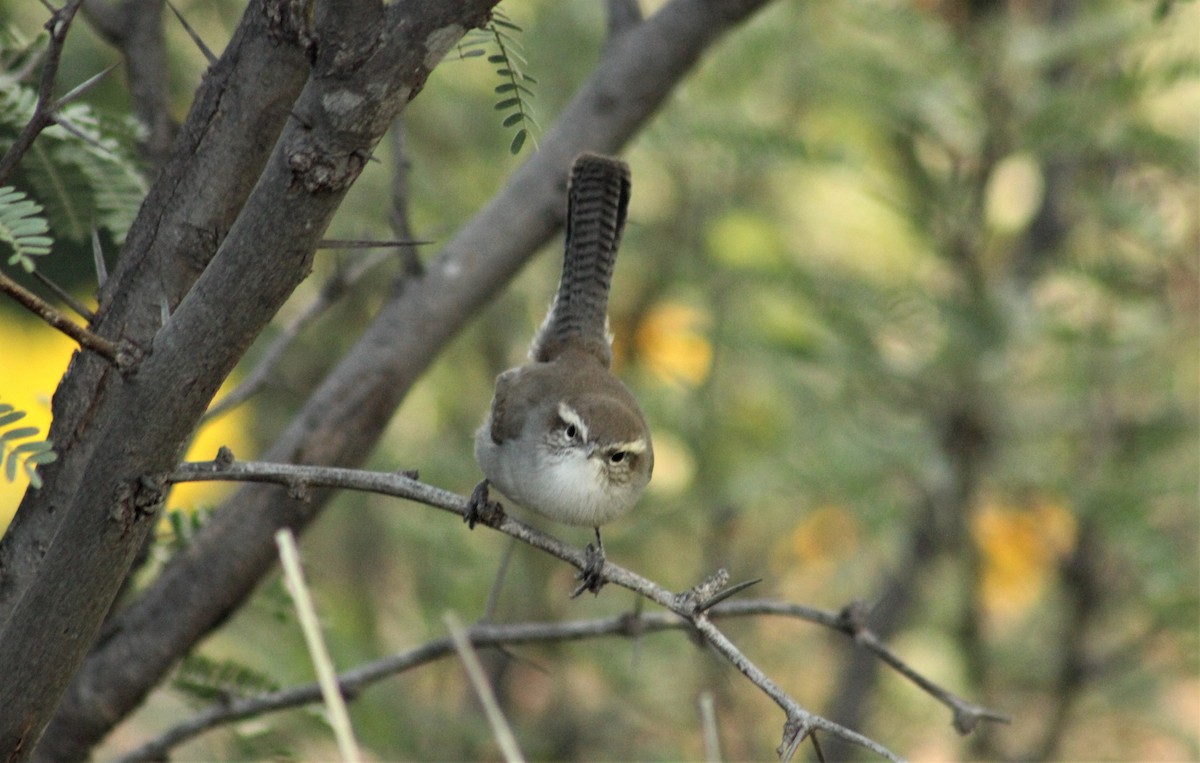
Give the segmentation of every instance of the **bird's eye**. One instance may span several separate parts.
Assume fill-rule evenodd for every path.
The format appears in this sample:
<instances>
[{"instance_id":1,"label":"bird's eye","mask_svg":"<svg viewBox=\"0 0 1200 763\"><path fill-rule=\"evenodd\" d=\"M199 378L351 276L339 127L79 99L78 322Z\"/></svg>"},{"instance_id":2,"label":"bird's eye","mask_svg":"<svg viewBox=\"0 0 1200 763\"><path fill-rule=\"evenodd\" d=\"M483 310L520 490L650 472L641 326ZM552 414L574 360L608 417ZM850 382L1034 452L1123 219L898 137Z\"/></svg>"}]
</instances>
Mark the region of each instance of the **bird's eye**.
<instances>
[{"instance_id":1,"label":"bird's eye","mask_svg":"<svg viewBox=\"0 0 1200 763\"><path fill-rule=\"evenodd\" d=\"M575 439L577 432L577 427L573 424L567 424L565 431L565 434L568 439L571 440Z\"/></svg>"},{"instance_id":2,"label":"bird's eye","mask_svg":"<svg viewBox=\"0 0 1200 763\"><path fill-rule=\"evenodd\" d=\"M610 455L610 459L611 463L618 464L625 460L626 455L627 455L625 451L616 451Z\"/></svg>"}]
</instances>

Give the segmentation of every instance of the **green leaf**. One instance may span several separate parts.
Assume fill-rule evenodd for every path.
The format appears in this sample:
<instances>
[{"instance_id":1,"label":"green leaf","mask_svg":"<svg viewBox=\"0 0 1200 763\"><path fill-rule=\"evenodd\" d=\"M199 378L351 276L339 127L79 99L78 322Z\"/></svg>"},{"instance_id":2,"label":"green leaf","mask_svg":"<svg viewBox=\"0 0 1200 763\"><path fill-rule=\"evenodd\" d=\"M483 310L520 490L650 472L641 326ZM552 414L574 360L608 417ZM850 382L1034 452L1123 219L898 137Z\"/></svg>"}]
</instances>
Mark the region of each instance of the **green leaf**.
<instances>
[{"instance_id":1,"label":"green leaf","mask_svg":"<svg viewBox=\"0 0 1200 763\"><path fill-rule=\"evenodd\" d=\"M47 255L51 250L53 239L46 235L49 229L46 220L40 216L43 207L27 198L24 193L10 186L0 188L0 242L4 242L12 249L13 253L8 260L9 265L19 265L27 272L32 272L35 268L33 257Z\"/></svg>"},{"instance_id":2,"label":"green leaf","mask_svg":"<svg viewBox=\"0 0 1200 763\"><path fill-rule=\"evenodd\" d=\"M521 122L524 118L523 114L519 112L510 115L503 120L502 125L505 127L510 127Z\"/></svg>"},{"instance_id":3,"label":"green leaf","mask_svg":"<svg viewBox=\"0 0 1200 763\"><path fill-rule=\"evenodd\" d=\"M521 128L515 135L510 145L510 153L514 155L518 154L523 146L527 137L528 132L525 128Z\"/></svg>"},{"instance_id":4,"label":"green leaf","mask_svg":"<svg viewBox=\"0 0 1200 763\"><path fill-rule=\"evenodd\" d=\"M37 434L38 430L36 427L19 427L0 433L0 444L11 440L29 437Z\"/></svg>"},{"instance_id":5,"label":"green leaf","mask_svg":"<svg viewBox=\"0 0 1200 763\"><path fill-rule=\"evenodd\" d=\"M172 683L174 687L192 699L207 703L251 696L278 688L278 683L264 673L232 660L214 660L199 654L192 654L184 658Z\"/></svg>"},{"instance_id":6,"label":"green leaf","mask_svg":"<svg viewBox=\"0 0 1200 763\"><path fill-rule=\"evenodd\" d=\"M16 445L12 450L12 454L21 454L23 455L44 452L50 449L50 445L47 441L35 441L27 442ZM36 435L36 428L34 431Z\"/></svg>"},{"instance_id":7,"label":"green leaf","mask_svg":"<svg viewBox=\"0 0 1200 763\"><path fill-rule=\"evenodd\" d=\"M26 412L14 410L10 405L4 404L0 404L0 427L2 427L26 417Z\"/></svg>"},{"instance_id":8,"label":"green leaf","mask_svg":"<svg viewBox=\"0 0 1200 763\"><path fill-rule=\"evenodd\" d=\"M84 243L94 227L104 228L116 242L121 243L144 198L148 187L138 157L138 140L144 129L131 117L114 118L97 113L88 104L77 102L62 107L58 112L64 124L70 124L75 132L54 124L43 132L23 160L16 176L41 208L36 216L48 222L56 240L68 239ZM19 84L0 88L0 142L21 128L31 116L37 93ZM21 251L21 264L27 268L34 263Z\"/></svg>"},{"instance_id":9,"label":"green leaf","mask_svg":"<svg viewBox=\"0 0 1200 763\"><path fill-rule=\"evenodd\" d=\"M512 82L496 85L493 91L497 93L520 92L533 97L533 92L528 88L520 84Z\"/></svg>"},{"instance_id":10,"label":"green leaf","mask_svg":"<svg viewBox=\"0 0 1200 763\"><path fill-rule=\"evenodd\" d=\"M496 103L494 107L495 110L506 110L520 105L521 101L519 98L514 97L502 100Z\"/></svg>"},{"instance_id":11,"label":"green leaf","mask_svg":"<svg viewBox=\"0 0 1200 763\"><path fill-rule=\"evenodd\" d=\"M23 419L27 414L8 404L0 403L0 459L3 463L4 472L7 480L11 482L15 480L17 466L21 465L28 476L31 485L35 490L41 487L42 481L36 471L37 466L57 460L57 455L50 440L37 440L14 444L14 441L38 435L38 428L30 426L19 426L6 430L2 428Z\"/></svg>"},{"instance_id":12,"label":"green leaf","mask_svg":"<svg viewBox=\"0 0 1200 763\"><path fill-rule=\"evenodd\" d=\"M58 460L58 453L52 449L48 441L42 441L48 448L33 453L28 456L26 462L38 465L51 463Z\"/></svg>"}]
</instances>

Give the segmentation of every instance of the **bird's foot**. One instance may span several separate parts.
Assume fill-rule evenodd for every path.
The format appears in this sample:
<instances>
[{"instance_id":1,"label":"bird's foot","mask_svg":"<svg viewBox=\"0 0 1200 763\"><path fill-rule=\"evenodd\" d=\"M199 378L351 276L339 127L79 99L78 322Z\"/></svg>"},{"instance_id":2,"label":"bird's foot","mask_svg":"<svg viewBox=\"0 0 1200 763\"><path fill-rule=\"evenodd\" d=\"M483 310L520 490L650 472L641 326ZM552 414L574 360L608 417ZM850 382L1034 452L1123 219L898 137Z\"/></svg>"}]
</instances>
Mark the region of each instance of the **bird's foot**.
<instances>
[{"instance_id":1,"label":"bird's foot","mask_svg":"<svg viewBox=\"0 0 1200 763\"><path fill-rule=\"evenodd\" d=\"M570 598L576 598L585 591L589 591L597 595L606 582L601 574L605 565L606 558L598 527L595 530L596 544L589 543L585 549L585 564L575 578L581 582L572 593Z\"/></svg>"},{"instance_id":2,"label":"bird's foot","mask_svg":"<svg viewBox=\"0 0 1200 763\"><path fill-rule=\"evenodd\" d=\"M478 522L494 527L504 515L502 506L499 502L489 499L489 481L485 478L474 488L469 499L463 519L468 525L469 529L473 529Z\"/></svg>"}]
</instances>

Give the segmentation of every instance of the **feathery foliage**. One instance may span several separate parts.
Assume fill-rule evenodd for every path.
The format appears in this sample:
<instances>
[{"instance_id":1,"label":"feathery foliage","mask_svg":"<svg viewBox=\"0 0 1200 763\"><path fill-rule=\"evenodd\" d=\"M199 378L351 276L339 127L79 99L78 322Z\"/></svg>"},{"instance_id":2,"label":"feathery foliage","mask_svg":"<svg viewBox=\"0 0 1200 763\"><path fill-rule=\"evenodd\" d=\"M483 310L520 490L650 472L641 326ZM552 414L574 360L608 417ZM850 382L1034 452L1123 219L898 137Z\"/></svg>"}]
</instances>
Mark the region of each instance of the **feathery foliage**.
<instances>
[{"instance_id":1,"label":"feathery foliage","mask_svg":"<svg viewBox=\"0 0 1200 763\"><path fill-rule=\"evenodd\" d=\"M182 660L172 685L187 697L201 704L247 697L278 689L278 683L263 673L231 660L215 660L199 654L190 654Z\"/></svg>"},{"instance_id":2,"label":"feathery foliage","mask_svg":"<svg viewBox=\"0 0 1200 763\"><path fill-rule=\"evenodd\" d=\"M85 103L68 103L55 111L55 123L42 132L10 180L17 187L28 188L44 209L47 220L57 236L80 242L86 241L93 228L104 229L120 244L145 196L147 184L137 159L137 145L142 129L132 117L115 118L101 115ZM8 33L0 35L0 152L6 148L32 117L37 101L37 92L22 82L30 76L25 63L37 58L48 41L44 33L30 42Z\"/></svg>"},{"instance_id":3,"label":"feathery foliage","mask_svg":"<svg viewBox=\"0 0 1200 763\"><path fill-rule=\"evenodd\" d=\"M485 54L484 46L494 44L497 52L487 56L488 62L497 66L496 73L503 81L494 87L494 92L501 97L494 105L495 111L506 112L501 124L506 128L518 127L508 148L513 155L518 154L528 139L532 137L532 129L539 127L534 117L529 99L536 97L529 85L538 84L536 79L523 70L529 64L524 56L521 44L512 33L520 33L523 29L497 8L493 10L491 19L482 30L473 30L458 47L460 58L478 57Z\"/></svg>"},{"instance_id":4,"label":"feathery foliage","mask_svg":"<svg viewBox=\"0 0 1200 763\"><path fill-rule=\"evenodd\" d=\"M25 417L27 413L16 409L10 404L0 403L0 462L3 462L5 477L10 482L15 481L18 465L23 468L33 488L38 490L43 484L36 467L55 461L57 457L49 440L27 440L38 434L38 428L30 426L11 426ZM16 443L18 439L26 442Z\"/></svg>"},{"instance_id":5,"label":"feathery foliage","mask_svg":"<svg viewBox=\"0 0 1200 763\"><path fill-rule=\"evenodd\" d=\"M54 242L47 234L49 230L46 220L41 216L42 207L11 186L0 187L0 240L9 245L14 251L8 261L8 265L19 265L27 272L31 272L36 268L32 257L48 255Z\"/></svg>"}]
</instances>

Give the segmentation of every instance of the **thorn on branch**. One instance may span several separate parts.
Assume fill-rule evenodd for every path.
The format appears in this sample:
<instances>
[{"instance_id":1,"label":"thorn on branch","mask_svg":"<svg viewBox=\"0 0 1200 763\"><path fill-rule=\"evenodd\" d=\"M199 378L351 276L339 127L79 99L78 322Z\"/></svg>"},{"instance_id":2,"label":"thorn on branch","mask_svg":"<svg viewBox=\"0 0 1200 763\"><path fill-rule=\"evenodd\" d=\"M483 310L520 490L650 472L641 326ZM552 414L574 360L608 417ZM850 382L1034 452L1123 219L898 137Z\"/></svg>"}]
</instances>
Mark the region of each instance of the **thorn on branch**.
<instances>
[{"instance_id":1,"label":"thorn on branch","mask_svg":"<svg viewBox=\"0 0 1200 763\"><path fill-rule=\"evenodd\" d=\"M818 736L814 733L809 735L814 751L818 763L826 763L826 759L820 745Z\"/></svg>"},{"instance_id":2,"label":"thorn on branch","mask_svg":"<svg viewBox=\"0 0 1200 763\"><path fill-rule=\"evenodd\" d=\"M210 67L216 65L218 59L191 25L173 3L168 1L166 4L173 13L193 42L202 53Z\"/></svg>"},{"instance_id":3,"label":"thorn on branch","mask_svg":"<svg viewBox=\"0 0 1200 763\"><path fill-rule=\"evenodd\" d=\"M78 99L91 90L106 76L116 68L119 64L112 64L73 88L67 93L56 100L51 109L56 112L65 106ZM99 146L104 150L107 151L103 146Z\"/></svg>"},{"instance_id":4,"label":"thorn on branch","mask_svg":"<svg viewBox=\"0 0 1200 763\"><path fill-rule=\"evenodd\" d=\"M782 740L776 751L782 763L792 760L799 746L810 734L812 730L806 719L796 715L789 714L784 726Z\"/></svg>"},{"instance_id":5,"label":"thorn on branch","mask_svg":"<svg viewBox=\"0 0 1200 763\"><path fill-rule=\"evenodd\" d=\"M953 718L953 726L959 734L965 736L969 734L984 720L1007 724L1011 723L1011 718L1007 715L972 704L961 701L955 704Z\"/></svg>"},{"instance_id":6,"label":"thorn on branch","mask_svg":"<svg viewBox=\"0 0 1200 763\"><path fill-rule=\"evenodd\" d=\"M693 617L702 613L700 606L710 599L728 583L729 577L728 571L722 568L686 592L676 595L674 609L678 612Z\"/></svg>"},{"instance_id":7,"label":"thorn on branch","mask_svg":"<svg viewBox=\"0 0 1200 763\"><path fill-rule=\"evenodd\" d=\"M740 583L725 589L715 594L706 600L698 604L695 612L700 613L707 611L717 604L718 604L762 581L762 578L758 578Z\"/></svg>"},{"instance_id":8,"label":"thorn on branch","mask_svg":"<svg viewBox=\"0 0 1200 763\"><path fill-rule=\"evenodd\" d=\"M232 465L235 461L235 456L231 449L227 446L221 445L212 464L217 468L221 470Z\"/></svg>"}]
</instances>

